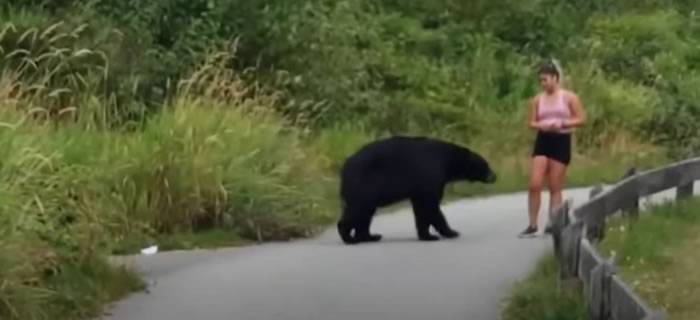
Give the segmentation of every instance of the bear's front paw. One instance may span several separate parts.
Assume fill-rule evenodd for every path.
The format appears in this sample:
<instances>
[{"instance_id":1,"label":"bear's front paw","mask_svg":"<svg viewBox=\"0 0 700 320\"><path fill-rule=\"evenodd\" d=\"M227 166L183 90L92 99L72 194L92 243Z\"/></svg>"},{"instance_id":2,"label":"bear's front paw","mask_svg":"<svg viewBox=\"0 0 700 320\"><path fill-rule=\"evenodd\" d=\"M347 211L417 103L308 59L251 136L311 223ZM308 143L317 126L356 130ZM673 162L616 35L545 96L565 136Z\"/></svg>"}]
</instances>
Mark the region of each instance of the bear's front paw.
<instances>
[{"instance_id":1,"label":"bear's front paw","mask_svg":"<svg viewBox=\"0 0 700 320\"><path fill-rule=\"evenodd\" d=\"M378 234L368 234L370 235L359 236L357 237L357 241L360 242L377 242L381 240L382 239L382 235Z\"/></svg>"},{"instance_id":2,"label":"bear's front paw","mask_svg":"<svg viewBox=\"0 0 700 320\"><path fill-rule=\"evenodd\" d=\"M449 230L440 234L445 238L451 239L458 238L460 235L460 233L454 230Z\"/></svg>"},{"instance_id":3,"label":"bear's front paw","mask_svg":"<svg viewBox=\"0 0 700 320\"><path fill-rule=\"evenodd\" d=\"M419 235L419 240L424 241L436 241L440 239L438 236L435 236L431 234L425 234L423 235Z\"/></svg>"},{"instance_id":4,"label":"bear's front paw","mask_svg":"<svg viewBox=\"0 0 700 320\"><path fill-rule=\"evenodd\" d=\"M381 240L382 239L382 235L378 234L372 234L368 237L367 241L370 242L377 242Z\"/></svg>"}]
</instances>

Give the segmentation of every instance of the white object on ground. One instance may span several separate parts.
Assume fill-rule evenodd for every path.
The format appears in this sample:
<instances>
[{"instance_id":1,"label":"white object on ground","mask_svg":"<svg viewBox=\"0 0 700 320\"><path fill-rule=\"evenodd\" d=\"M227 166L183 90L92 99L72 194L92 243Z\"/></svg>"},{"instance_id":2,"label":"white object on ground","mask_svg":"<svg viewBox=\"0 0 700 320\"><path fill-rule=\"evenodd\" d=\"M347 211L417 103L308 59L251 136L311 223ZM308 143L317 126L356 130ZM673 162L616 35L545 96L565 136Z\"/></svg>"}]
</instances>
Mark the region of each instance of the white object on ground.
<instances>
[{"instance_id":1,"label":"white object on ground","mask_svg":"<svg viewBox=\"0 0 700 320\"><path fill-rule=\"evenodd\" d=\"M156 245L150 247L142 249L141 252L142 254L147 255L152 255L158 252L158 246Z\"/></svg>"}]
</instances>

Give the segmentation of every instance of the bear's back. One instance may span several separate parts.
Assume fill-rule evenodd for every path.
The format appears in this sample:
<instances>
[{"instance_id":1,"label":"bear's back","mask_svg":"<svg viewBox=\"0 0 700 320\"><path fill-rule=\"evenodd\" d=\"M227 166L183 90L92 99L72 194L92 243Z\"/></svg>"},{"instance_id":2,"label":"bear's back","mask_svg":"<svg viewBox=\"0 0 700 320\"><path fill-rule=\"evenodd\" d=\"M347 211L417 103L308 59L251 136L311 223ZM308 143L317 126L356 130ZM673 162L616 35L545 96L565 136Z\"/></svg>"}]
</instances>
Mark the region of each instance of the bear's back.
<instances>
[{"instance_id":1,"label":"bear's back","mask_svg":"<svg viewBox=\"0 0 700 320\"><path fill-rule=\"evenodd\" d=\"M421 136L393 136L391 137L382 139L371 142L365 145L345 160L342 171L352 171L353 175L362 172L401 172L412 171L429 164L435 165L438 162L443 162L446 155L456 147L449 143Z\"/></svg>"}]
</instances>

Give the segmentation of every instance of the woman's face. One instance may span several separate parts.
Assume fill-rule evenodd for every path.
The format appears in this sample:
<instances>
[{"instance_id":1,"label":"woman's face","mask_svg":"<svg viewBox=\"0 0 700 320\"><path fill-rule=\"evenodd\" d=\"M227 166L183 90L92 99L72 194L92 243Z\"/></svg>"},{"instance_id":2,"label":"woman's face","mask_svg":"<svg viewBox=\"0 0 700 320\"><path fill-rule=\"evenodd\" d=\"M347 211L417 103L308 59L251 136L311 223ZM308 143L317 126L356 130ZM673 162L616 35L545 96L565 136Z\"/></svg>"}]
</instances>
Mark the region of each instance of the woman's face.
<instances>
[{"instance_id":1,"label":"woman's face","mask_svg":"<svg viewBox=\"0 0 700 320\"><path fill-rule=\"evenodd\" d=\"M540 86L545 90L545 91L550 92L554 91L557 87L558 83L558 79L555 75L544 73L543 73L539 75Z\"/></svg>"}]
</instances>

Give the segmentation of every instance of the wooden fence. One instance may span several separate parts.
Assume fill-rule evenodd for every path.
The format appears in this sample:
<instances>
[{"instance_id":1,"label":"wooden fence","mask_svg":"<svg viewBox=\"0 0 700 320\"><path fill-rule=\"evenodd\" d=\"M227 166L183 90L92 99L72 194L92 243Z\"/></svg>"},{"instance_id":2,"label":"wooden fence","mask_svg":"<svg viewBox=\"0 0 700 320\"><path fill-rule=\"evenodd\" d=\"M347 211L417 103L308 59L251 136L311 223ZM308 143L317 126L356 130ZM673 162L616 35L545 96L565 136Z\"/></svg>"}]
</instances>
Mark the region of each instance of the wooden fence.
<instances>
[{"instance_id":1,"label":"wooden fence","mask_svg":"<svg viewBox=\"0 0 700 320\"><path fill-rule=\"evenodd\" d=\"M614 257L606 261L593 245L604 238L607 218L620 212L633 221L638 215L639 199L672 188L676 189L676 200L692 196L694 182L700 179L700 158L694 158L673 164L662 168L640 173L633 170L628 173L625 178L607 190L597 187L591 190L590 199L575 209L571 210L572 200L567 198L564 204L550 214L554 251L559 267L560 284L572 280L581 285L589 307L590 318L594 320L657 320L666 319L665 310L653 310L626 284L616 274Z\"/></svg>"}]
</instances>

